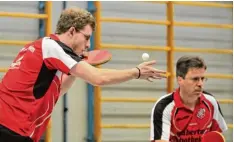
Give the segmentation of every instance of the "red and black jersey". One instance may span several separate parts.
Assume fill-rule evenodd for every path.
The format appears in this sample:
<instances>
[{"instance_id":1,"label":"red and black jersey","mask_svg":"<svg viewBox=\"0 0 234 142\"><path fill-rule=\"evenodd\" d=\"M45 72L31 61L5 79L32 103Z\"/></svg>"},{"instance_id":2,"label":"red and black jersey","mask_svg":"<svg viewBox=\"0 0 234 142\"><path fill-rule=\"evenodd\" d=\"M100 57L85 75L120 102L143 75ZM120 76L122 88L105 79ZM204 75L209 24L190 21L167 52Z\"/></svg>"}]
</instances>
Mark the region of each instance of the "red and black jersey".
<instances>
[{"instance_id":1,"label":"red and black jersey","mask_svg":"<svg viewBox=\"0 0 234 142\"><path fill-rule=\"evenodd\" d=\"M151 131L150 135L151 141L158 140L163 140L172 142L185 141L201 141L201 136L207 132L212 131L217 131L222 132L227 130L227 125L224 119L220 108L218 103L214 97L206 92L202 93L199 99L200 100L193 111L187 107L183 104L179 94L179 87L175 92L161 97L155 104L152 110L151 119Z\"/></svg>"},{"instance_id":2,"label":"red and black jersey","mask_svg":"<svg viewBox=\"0 0 234 142\"><path fill-rule=\"evenodd\" d=\"M19 53L9 68L2 81L0 85L0 124L23 136L29 136L36 142L39 140L42 134L45 130L53 109L59 97L60 91L61 81L61 77L63 73L68 74L71 68L80 61L80 58L67 46L61 42L59 40L55 35L50 35L49 37L45 37L26 45Z\"/></svg>"}]
</instances>

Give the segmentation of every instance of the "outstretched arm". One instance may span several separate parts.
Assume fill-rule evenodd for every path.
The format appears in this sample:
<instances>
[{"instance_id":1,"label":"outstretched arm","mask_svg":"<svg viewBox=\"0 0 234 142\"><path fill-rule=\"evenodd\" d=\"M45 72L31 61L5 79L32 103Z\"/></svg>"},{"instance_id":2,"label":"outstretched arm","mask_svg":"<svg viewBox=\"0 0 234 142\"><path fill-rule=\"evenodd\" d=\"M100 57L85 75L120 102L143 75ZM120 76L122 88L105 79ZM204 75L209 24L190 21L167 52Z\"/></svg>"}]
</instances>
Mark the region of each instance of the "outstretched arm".
<instances>
[{"instance_id":1,"label":"outstretched arm","mask_svg":"<svg viewBox=\"0 0 234 142\"><path fill-rule=\"evenodd\" d=\"M152 78L153 79L159 79L163 77L164 77L165 73L166 72L158 70L152 67L155 65L156 61L145 62L137 66L137 68L126 69L124 70L102 69L96 68L77 57L72 57L65 53L63 49L59 44L52 40L45 38L43 41L42 45L43 59L46 66L49 70L58 70L68 75L72 75L73 76L78 77L93 85L101 86L103 85L116 84L124 82L130 80L140 77L140 79L143 79L148 80ZM62 84L63 88L64 88L62 92L66 92L66 88L69 88L74 81L71 77L68 81L68 83Z\"/></svg>"},{"instance_id":2,"label":"outstretched arm","mask_svg":"<svg viewBox=\"0 0 234 142\"><path fill-rule=\"evenodd\" d=\"M138 78L139 75L140 79L144 79L148 80L150 78L155 79L162 78L165 76L165 72L163 71L158 70L152 67L156 62L157 61L152 61L141 63L143 64L138 65L138 69L136 68L127 69L123 70L106 69L102 69L96 68L83 61L81 61L74 66L73 66L70 72L73 76L79 77L83 79L89 83L93 85L100 86L105 85L116 84L124 82L130 80Z\"/></svg>"},{"instance_id":3,"label":"outstretched arm","mask_svg":"<svg viewBox=\"0 0 234 142\"><path fill-rule=\"evenodd\" d=\"M86 75L81 75L81 79L84 76L86 76L88 82L94 85L102 85L103 82L110 82L114 84L114 83L118 83L119 81L123 81L122 77L123 78L126 80L132 77L133 79L134 77L134 73L135 71L137 75L138 73L133 69L131 74L131 70L130 69L128 74L127 72L128 72L127 70L123 71L116 70L112 69L95 69L93 70L98 70L100 72L99 74L95 73L97 75L94 75L91 73L87 75L87 72L83 73ZM62 76L62 83L61 87L60 94L61 95L65 94L70 88L76 79L76 77L72 75L68 75L64 74ZM112 78L109 78L109 81L104 81L106 80L105 79L106 77L104 76L117 76L118 75L117 82L114 78L114 81L110 81ZM97 76L95 79L94 76ZM98 71L93 71L96 72ZM120 77L119 75L120 73ZM127 77L128 76L130 77ZM108 77L107 78L108 80Z\"/></svg>"}]
</instances>

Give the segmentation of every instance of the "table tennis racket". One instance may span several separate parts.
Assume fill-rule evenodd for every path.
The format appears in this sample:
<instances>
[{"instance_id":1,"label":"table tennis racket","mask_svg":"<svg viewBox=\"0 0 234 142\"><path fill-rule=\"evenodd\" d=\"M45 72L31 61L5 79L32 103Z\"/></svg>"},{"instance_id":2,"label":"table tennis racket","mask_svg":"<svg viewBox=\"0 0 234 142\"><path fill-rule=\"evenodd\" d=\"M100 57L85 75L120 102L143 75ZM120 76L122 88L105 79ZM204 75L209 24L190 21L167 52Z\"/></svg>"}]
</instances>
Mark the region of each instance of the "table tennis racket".
<instances>
[{"instance_id":1,"label":"table tennis racket","mask_svg":"<svg viewBox=\"0 0 234 142\"><path fill-rule=\"evenodd\" d=\"M225 139L223 135L219 132L215 131L210 131L212 132L209 132L203 135L202 138L201 142L225 142Z\"/></svg>"},{"instance_id":2,"label":"table tennis racket","mask_svg":"<svg viewBox=\"0 0 234 142\"><path fill-rule=\"evenodd\" d=\"M94 66L100 65L106 63L112 58L112 54L109 51L105 50L91 50L93 51L89 51L85 53L80 56L81 58L81 59Z\"/></svg>"}]
</instances>

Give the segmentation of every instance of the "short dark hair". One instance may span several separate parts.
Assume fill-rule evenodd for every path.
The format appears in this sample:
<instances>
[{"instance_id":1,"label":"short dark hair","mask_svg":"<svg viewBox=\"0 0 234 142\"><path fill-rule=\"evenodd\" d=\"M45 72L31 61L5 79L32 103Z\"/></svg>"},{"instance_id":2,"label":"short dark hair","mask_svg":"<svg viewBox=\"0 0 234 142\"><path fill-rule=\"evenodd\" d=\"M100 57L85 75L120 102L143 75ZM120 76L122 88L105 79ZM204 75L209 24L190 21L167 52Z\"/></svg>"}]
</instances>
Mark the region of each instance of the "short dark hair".
<instances>
[{"instance_id":1,"label":"short dark hair","mask_svg":"<svg viewBox=\"0 0 234 142\"><path fill-rule=\"evenodd\" d=\"M183 56L177 61L176 68L176 77L181 76L179 77L185 78L186 75L189 69L194 68L204 68L206 71L207 67L203 59L197 56Z\"/></svg>"}]
</instances>

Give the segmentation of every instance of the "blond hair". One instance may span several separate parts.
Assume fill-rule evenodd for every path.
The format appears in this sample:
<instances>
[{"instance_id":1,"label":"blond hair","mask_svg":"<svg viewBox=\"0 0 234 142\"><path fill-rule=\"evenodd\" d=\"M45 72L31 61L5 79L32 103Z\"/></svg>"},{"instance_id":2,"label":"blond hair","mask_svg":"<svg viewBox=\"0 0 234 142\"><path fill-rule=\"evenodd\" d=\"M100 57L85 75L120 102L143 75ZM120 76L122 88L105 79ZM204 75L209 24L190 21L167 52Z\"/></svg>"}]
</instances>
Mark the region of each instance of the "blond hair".
<instances>
[{"instance_id":1,"label":"blond hair","mask_svg":"<svg viewBox=\"0 0 234 142\"><path fill-rule=\"evenodd\" d=\"M57 34L61 34L67 32L67 31L70 27L74 27L76 30L80 30L84 28L86 25L90 25L92 27L93 31L95 30L95 26L96 26L95 20L91 13L83 9L77 8L70 8L65 10L61 13L61 14L56 27L56 32Z\"/></svg>"}]
</instances>

